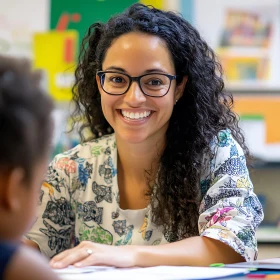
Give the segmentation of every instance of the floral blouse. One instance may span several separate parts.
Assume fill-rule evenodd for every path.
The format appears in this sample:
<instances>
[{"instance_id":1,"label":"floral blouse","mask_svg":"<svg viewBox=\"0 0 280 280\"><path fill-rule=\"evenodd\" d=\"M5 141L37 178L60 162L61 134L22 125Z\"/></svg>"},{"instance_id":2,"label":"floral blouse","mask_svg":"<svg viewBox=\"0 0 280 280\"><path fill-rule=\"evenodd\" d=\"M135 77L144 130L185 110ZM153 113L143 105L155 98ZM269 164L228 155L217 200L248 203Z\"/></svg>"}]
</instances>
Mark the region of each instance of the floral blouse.
<instances>
[{"instance_id":1,"label":"floral blouse","mask_svg":"<svg viewBox=\"0 0 280 280\"><path fill-rule=\"evenodd\" d=\"M42 253L49 257L53 256L66 249L84 240L113 245L157 245L172 242L171 234L164 234L161 228L156 227L150 220L151 212L150 207L138 210L122 210L119 205L119 195L117 175L117 151L115 135L113 134L79 145L63 154L57 155L49 166L45 182L42 185L37 219L26 236L38 244ZM205 159L205 168L201 178L201 189L203 196L199 211L198 227L200 235L219 240L229 245L249 262L257 258L257 244L255 234L256 229L263 218L262 206L253 191L253 186L250 180L243 151L239 145L234 139L229 130L224 130L219 133L218 139L214 139L211 145L212 155L210 159Z\"/></svg>"}]
</instances>

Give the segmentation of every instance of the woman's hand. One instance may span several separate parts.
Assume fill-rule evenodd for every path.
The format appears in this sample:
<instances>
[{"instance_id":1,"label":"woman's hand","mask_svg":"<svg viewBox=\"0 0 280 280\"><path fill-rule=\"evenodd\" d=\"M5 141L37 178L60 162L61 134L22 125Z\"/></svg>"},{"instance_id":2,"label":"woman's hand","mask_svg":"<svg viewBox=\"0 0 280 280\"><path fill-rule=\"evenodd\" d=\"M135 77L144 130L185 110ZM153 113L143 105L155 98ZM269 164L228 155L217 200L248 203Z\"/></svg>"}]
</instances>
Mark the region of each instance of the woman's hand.
<instances>
[{"instance_id":1,"label":"woman's hand","mask_svg":"<svg viewBox=\"0 0 280 280\"><path fill-rule=\"evenodd\" d=\"M49 265L53 268L64 268L69 265L73 265L77 267L82 267L92 265L103 265L119 267L130 267L135 266L136 251L135 248L137 246L121 246L107 245L95 243L88 241L82 241L79 245L71 249L66 250L52 258Z\"/></svg>"}]
</instances>

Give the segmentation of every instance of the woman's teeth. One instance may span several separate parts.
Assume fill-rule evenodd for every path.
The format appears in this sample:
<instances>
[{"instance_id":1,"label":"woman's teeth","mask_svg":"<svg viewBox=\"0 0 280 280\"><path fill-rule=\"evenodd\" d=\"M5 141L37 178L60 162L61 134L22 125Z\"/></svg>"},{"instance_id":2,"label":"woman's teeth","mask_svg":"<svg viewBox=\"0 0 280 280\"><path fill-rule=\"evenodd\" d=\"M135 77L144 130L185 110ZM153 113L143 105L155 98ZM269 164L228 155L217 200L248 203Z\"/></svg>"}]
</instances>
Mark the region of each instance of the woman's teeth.
<instances>
[{"instance_id":1,"label":"woman's teeth","mask_svg":"<svg viewBox=\"0 0 280 280\"><path fill-rule=\"evenodd\" d=\"M134 112L130 112L123 110L121 110L121 114L125 117L127 118L136 120L141 119L148 117L151 113L151 111L138 112L132 113Z\"/></svg>"}]
</instances>

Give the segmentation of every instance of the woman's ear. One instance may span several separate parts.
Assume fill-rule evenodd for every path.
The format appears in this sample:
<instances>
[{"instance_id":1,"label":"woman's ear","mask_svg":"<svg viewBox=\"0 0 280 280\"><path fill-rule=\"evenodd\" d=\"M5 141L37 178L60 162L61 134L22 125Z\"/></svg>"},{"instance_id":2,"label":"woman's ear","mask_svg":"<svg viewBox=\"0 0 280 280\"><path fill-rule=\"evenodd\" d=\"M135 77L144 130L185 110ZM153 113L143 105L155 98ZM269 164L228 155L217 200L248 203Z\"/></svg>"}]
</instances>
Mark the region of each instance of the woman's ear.
<instances>
[{"instance_id":1,"label":"woman's ear","mask_svg":"<svg viewBox=\"0 0 280 280\"><path fill-rule=\"evenodd\" d=\"M98 88L100 94L102 91L101 82L100 78L96 73L96 81Z\"/></svg>"},{"instance_id":2,"label":"woman's ear","mask_svg":"<svg viewBox=\"0 0 280 280\"><path fill-rule=\"evenodd\" d=\"M15 168L11 170L0 175L1 203L1 207L3 207L8 211L12 212L17 211L21 208L22 192L26 187L24 184L24 170L21 168Z\"/></svg>"},{"instance_id":3,"label":"woman's ear","mask_svg":"<svg viewBox=\"0 0 280 280\"><path fill-rule=\"evenodd\" d=\"M188 80L188 77L186 76L184 76L181 82L176 87L174 98L175 98L174 104L177 104L175 103L179 101L178 100L182 97L186 84Z\"/></svg>"}]
</instances>

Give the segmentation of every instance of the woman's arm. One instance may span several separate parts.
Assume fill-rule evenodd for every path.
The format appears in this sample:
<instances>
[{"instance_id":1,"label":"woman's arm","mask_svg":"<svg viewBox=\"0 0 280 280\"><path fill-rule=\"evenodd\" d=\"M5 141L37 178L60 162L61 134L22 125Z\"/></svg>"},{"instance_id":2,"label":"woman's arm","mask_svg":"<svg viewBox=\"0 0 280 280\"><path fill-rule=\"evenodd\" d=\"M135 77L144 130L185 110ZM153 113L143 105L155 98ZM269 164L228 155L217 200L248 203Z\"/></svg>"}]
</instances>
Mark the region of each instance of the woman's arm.
<instances>
[{"instance_id":1,"label":"woman's arm","mask_svg":"<svg viewBox=\"0 0 280 280\"><path fill-rule=\"evenodd\" d=\"M70 203L69 180L69 173L65 172L66 164L72 159L62 154L57 156L56 156L49 166L44 183L42 184L39 203L37 211L37 216L34 223L30 229L26 234L26 239L23 243L29 246L40 250L42 254L50 258L62 250L70 248L71 240L71 236L74 220L74 214Z\"/></svg>"},{"instance_id":2,"label":"woman's arm","mask_svg":"<svg viewBox=\"0 0 280 280\"><path fill-rule=\"evenodd\" d=\"M212 263L231 263L244 261L244 258L230 247L220 241L210 238L197 236L185 239L177 242L155 246L137 246L136 251L135 262L137 266L143 266L172 265L176 266L180 265L199 266L208 266Z\"/></svg>"},{"instance_id":3,"label":"woman's arm","mask_svg":"<svg viewBox=\"0 0 280 280\"><path fill-rule=\"evenodd\" d=\"M23 244L27 246L37 250L38 251L40 251L39 247L37 243L24 237L22 240L22 244Z\"/></svg>"},{"instance_id":4,"label":"woman's arm","mask_svg":"<svg viewBox=\"0 0 280 280\"><path fill-rule=\"evenodd\" d=\"M79 267L91 265L104 265L120 267L131 267L138 266L143 267L163 265L182 266L207 266L212 263L231 263L244 261L244 258L227 245L217 240L205 237L196 236L172 243L154 246L139 246L135 245L115 246L98 244L88 241L83 241L76 247L65 251L56 256L51 260L50 265L55 268L64 268L71 264ZM90 250L91 254L87 252Z\"/></svg>"},{"instance_id":5,"label":"woman's arm","mask_svg":"<svg viewBox=\"0 0 280 280\"><path fill-rule=\"evenodd\" d=\"M201 186L204 191L204 195L199 209L200 215L198 221L200 236L211 238L226 244L241 255L247 261L254 261L257 257L257 242L255 234L257 228L263 219L263 209L254 191L253 185L250 179L249 172L246 165L246 159L243 151L241 147L233 137L229 130L224 130L219 132L217 139L211 144L211 148L213 156L210 160L210 172L205 173L206 176L202 176Z\"/></svg>"}]
</instances>

